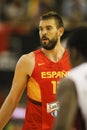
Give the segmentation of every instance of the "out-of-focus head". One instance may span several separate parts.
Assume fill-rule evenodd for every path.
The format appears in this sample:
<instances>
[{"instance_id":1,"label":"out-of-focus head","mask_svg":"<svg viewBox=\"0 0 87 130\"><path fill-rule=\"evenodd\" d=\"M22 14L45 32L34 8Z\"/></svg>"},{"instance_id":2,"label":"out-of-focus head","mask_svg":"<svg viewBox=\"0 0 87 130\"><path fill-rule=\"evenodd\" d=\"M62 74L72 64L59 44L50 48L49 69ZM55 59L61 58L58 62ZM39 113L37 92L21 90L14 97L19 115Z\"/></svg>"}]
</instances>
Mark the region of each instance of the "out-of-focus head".
<instances>
[{"instance_id":1,"label":"out-of-focus head","mask_svg":"<svg viewBox=\"0 0 87 130\"><path fill-rule=\"evenodd\" d=\"M83 62L87 61L87 27L79 27L77 28L73 31L72 32L69 37L67 43L67 47L69 51L70 56L70 60L73 67Z\"/></svg>"}]
</instances>

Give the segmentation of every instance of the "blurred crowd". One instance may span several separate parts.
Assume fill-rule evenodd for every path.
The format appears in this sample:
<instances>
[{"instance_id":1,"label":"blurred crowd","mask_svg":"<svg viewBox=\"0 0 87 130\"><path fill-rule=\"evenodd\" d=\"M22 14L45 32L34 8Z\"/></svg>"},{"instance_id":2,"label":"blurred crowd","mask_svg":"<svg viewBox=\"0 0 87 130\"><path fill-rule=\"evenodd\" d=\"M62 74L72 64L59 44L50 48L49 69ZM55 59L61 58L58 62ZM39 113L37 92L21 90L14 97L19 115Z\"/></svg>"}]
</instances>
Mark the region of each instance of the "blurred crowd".
<instances>
[{"instance_id":1,"label":"blurred crowd","mask_svg":"<svg viewBox=\"0 0 87 130\"><path fill-rule=\"evenodd\" d=\"M26 53L35 49L39 46L39 40L37 32L38 30L38 23L39 17L41 14L50 10L54 10L60 13L62 16L64 20L65 25L65 29L68 30L72 29L82 24L86 24L87 20L87 0L48 0L0 0L0 53L7 50L8 49L15 52L16 50L16 52L18 57L21 53ZM18 50L19 53L17 53ZM18 48L20 49L17 49Z\"/></svg>"}]
</instances>

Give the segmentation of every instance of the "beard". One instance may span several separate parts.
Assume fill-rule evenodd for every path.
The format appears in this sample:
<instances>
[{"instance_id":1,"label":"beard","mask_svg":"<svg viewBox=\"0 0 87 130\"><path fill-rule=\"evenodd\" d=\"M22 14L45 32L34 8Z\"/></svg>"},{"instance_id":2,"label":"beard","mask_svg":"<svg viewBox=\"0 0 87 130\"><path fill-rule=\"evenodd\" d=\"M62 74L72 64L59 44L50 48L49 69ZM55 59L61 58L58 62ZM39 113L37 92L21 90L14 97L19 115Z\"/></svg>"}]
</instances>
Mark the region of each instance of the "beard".
<instances>
[{"instance_id":1,"label":"beard","mask_svg":"<svg viewBox=\"0 0 87 130\"><path fill-rule=\"evenodd\" d=\"M44 38L50 42L46 43L46 41L43 41L42 43L43 37L40 41L41 45L44 49L49 50L50 50L54 49L57 43L58 39L57 37L51 40L47 39L49 38Z\"/></svg>"}]
</instances>

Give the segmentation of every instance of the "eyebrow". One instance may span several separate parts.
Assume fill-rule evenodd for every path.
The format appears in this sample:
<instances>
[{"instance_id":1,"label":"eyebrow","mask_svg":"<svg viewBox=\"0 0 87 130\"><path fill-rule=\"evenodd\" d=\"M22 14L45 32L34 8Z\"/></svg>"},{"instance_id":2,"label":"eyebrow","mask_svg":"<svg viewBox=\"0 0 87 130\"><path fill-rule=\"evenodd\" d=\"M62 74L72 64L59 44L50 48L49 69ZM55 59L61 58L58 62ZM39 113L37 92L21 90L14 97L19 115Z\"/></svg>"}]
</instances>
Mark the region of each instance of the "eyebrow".
<instances>
[{"instance_id":1,"label":"eyebrow","mask_svg":"<svg viewBox=\"0 0 87 130\"><path fill-rule=\"evenodd\" d=\"M44 27L52 27L52 25L47 25ZM42 28L44 26L39 26L39 28Z\"/></svg>"}]
</instances>

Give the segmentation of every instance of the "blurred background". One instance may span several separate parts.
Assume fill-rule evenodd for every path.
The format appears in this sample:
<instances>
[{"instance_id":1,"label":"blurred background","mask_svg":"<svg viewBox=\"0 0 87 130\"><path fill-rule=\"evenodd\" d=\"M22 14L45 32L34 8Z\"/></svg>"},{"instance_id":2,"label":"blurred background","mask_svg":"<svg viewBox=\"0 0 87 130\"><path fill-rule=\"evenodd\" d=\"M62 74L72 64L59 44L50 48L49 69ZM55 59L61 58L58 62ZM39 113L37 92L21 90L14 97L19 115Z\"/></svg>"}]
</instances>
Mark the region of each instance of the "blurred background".
<instances>
[{"instance_id":1,"label":"blurred background","mask_svg":"<svg viewBox=\"0 0 87 130\"><path fill-rule=\"evenodd\" d=\"M17 62L21 55L28 53L35 50L40 47L39 37L38 30L39 17L44 13L51 10L56 11L62 16L64 22L65 30L64 34L61 40L63 46L66 46L66 43L68 35L73 29L79 26L84 25L82 26L87 26L87 0L0 0L0 108L10 89L14 73L15 66ZM11 119L4 129L5 130L21 130L22 124L24 119L26 102L26 89L25 91L20 102L18 106L14 112Z\"/></svg>"}]
</instances>

